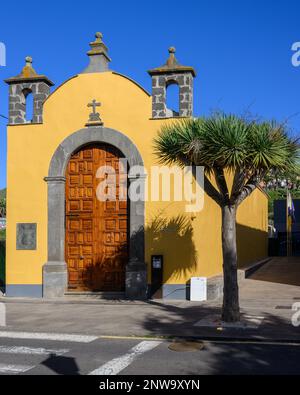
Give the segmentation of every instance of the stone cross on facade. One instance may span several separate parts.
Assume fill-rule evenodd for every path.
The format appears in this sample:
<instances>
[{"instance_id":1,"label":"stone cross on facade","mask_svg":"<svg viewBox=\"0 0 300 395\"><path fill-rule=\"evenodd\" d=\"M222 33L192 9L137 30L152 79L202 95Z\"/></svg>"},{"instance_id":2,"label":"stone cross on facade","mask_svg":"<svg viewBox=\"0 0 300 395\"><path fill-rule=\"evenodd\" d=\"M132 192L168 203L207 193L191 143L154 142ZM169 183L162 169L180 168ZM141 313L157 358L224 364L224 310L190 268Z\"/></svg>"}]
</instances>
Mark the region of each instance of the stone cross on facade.
<instances>
[{"instance_id":1,"label":"stone cross on facade","mask_svg":"<svg viewBox=\"0 0 300 395\"><path fill-rule=\"evenodd\" d=\"M90 103L89 102L88 107L92 107L93 109L93 115L96 115L96 107L102 106L101 105L100 101L98 104L97 101L95 99Z\"/></svg>"},{"instance_id":2,"label":"stone cross on facade","mask_svg":"<svg viewBox=\"0 0 300 395\"><path fill-rule=\"evenodd\" d=\"M103 123L98 112L96 112L97 107L101 107L101 103L96 101L94 98L91 103L88 103L87 107L90 108L92 108L92 113L90 113L88 123L87 122L86 126L103 126Z\"/></svg>"}]
</instances>

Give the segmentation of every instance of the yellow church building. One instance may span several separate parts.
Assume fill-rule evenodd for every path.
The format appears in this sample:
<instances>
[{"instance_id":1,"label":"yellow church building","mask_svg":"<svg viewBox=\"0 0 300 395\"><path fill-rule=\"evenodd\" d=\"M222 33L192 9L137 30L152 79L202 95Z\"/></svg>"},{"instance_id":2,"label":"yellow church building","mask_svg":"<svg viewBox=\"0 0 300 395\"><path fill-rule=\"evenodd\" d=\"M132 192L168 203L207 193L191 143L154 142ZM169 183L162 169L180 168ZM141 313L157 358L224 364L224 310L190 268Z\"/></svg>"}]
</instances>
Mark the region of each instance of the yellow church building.
<instances>
[{"instance_id":1,"label":"yellow church building","mask_svg":"<svg viewBox=\"0 0 300 395\"><path fill-rule=\"evenodd\" d=\"M118 188L115 200L100 201L96 196L101 178L109 179L109 173L97 174L100 167L115 169L125 189L138 182L142 189L151 184L151 168L158 165L158 160L153 151L153 140L164 124L193 116L193 92L196 73L193 68L180 65L175 56L175 48L169 48L169 57L165 65L149 71L152 82L152 95L132 79L109 69L110 59L101 34L97 33L88 53L89 63L85 70L71 78L51 93L52 82L44 75L39 74L33 69L31 57L27 57L25 66L20 74L5 81L9 87L9 113L7 157L7 232L6 255L6 297L60 298L67 294L106 293L120 295L133 299L148 299L159 287L165 299L187 299L189 292L190 282L193 277L207 277L209 299L218 295L222 289L221 210L209 196L204 195L204 208L198 212L187 212L183 201L161 199L155 200L121 198L123 191ZM237 221L238 256L240 268L263 259L267 256L267 196L259 189L239 207ZM166 107L168 87L174 83L179 87L179 114ZM33 118L28 120L27 101L33 97ZM128 163L123 169L120 163Z\"/></svg>"}]
</instances>

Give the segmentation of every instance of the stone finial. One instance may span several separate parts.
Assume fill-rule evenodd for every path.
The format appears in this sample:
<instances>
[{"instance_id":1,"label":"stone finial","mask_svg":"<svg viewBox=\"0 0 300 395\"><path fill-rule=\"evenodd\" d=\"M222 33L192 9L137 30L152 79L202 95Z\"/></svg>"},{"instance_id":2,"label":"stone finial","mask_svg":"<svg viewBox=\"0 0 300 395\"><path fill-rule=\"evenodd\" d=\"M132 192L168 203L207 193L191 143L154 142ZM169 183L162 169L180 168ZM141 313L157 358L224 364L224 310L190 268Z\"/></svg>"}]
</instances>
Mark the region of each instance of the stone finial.
<instances>
[{"instance_id":1,"label":"stone finial","mask_svg":"<svg viewBox=\"0 0 300 395\"><path fill-rule=\"evenodd\" d=\"M151 76L161 74L171 73L176 72L176 73L181 72L191 72L194 78L195 76L196 78L196 72L194 68L189 66L184 66L179 63L175 56L176 50L176 48L172 46L168 49L169 53L169 57L167 61L164 65L149 71L148 72Z\"/></svg>"},{"instance_id":2,"label":"stone finial","mask_svg":"<svg viewBox=\"0 0 300 395\"><path fill-rule=\"evenodd\" d=\"M103 37L102 33L98 32L95 35L95 41L91 42L90 44L91 50L86 53L90 56L93 55L104 54L108 57L107 53L108 49L104 43L102 39L103 39Z\"/></svg>"},{"instance_id":3,"label":"stone finial","mask_svg":"<svg viewBox=\"0 0 300 395\"><path fill-rule=\"evenodd\" d=\"M170 47L168 51L169 51L169 55L170 54L166 64L169 68L170 67L179 66L179 64L175 56L176 50L176 48L174 47Z\"/></svg>"},{"instance_id":4,"label":"stone finial","mask_svg":"<svg viewBox=\"0 0 300 395\"><path fill-rule=\"evenodd\" d=\"M25 58L26 66L30 66L31 65L33 61L32 57L28 56Z\"/></svg>"},{"instance_id":5,"label":"stone finial","mask_svg":"<svg viewBox=\"0 0 300 395\"><path fill-rule=\"evenodd\" d=\"M19 74L20 78L24 78L35 77L38 75L32 66L33 61L32 57L28 56L25 59L25 65L20 75Z\"/></svg>"},{"instance_id":6,"label":"stone finial","mask_svg":"<svg viewBox=\"0 0 300 395\"><path fill-rule=\"evenodd\" d=\"M31 56L26 56L25 61L25 65L22 70L21 73L14 77L13 77L6 80L4 81L9 84L33 81L42 81L46 83L47 85L52 86L55 84L44 75L39 75L32 66L33 60Z\"/></svg>"},{"instance_id":7,"label":"stone finial","mask_svg":"<svg viewBox=\"0 0 300 395\"><path fill-rule=\"evenodd\" d=\"M100 32L96 32L95 35L96 40L94 41L97 42L102 43L103 34Z\"/></svg>"},{"instance_id":8,"label":"stone finial","mask_svg":"<svg viewBox=\"0 0 300 395\"><path fill-rule=\"evenodd\" d=\"M95 35L95 40L89 44L91 48L87 53L90 59L90 63L88 67L82 73L92 73L108 71L109 67L108 65L111 60L108 55L108 49L103 41L103 37L102 33L98 32Z\"/></svg>"}]
</instances>

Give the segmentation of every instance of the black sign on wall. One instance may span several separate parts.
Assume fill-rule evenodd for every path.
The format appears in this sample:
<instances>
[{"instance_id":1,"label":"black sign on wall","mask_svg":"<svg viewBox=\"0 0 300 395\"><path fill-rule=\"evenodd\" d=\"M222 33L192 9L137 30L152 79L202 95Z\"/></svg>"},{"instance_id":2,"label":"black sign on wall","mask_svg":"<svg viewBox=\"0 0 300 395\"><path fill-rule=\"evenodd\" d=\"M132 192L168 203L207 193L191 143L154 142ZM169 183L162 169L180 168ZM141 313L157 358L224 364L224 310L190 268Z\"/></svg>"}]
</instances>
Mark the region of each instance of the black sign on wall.
<instances>
[{"instance_id":1,"label":"black sign on wall","mask_svg":"<svg viewBox=\"0 0 300 395\"><path fill-rule=\"evenodd\" d=\"M159 290L160 290L163 284L163 256L161 255L153 255L151 258L151 264L152 284L151 288L152 292L152 296L153 295Z\"/></svg>"}]
</instances>

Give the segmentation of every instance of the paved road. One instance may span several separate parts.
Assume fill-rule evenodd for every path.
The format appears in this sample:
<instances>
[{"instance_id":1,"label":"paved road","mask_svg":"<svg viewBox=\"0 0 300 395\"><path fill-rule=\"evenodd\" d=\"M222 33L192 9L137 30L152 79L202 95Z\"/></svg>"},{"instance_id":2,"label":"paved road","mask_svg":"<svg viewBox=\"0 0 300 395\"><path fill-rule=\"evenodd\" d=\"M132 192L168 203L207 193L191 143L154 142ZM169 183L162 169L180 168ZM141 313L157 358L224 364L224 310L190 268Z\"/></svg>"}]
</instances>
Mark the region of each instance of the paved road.
<instances>
[{"instance_id":1,"label":"paved road","mask_svg":"<svg viewBox=\"0 0 300 395\"><path fill-rule=\"evenodd\" d=\"M48 334L5 332L0 332L0 374L45 375L101 375L105 374L114 375L130 375L139 374L146 375L233 374L300 374L300 345L261 344L225 343L205 342L203 350L191 352L176 352L169 349L170 342L132 339L107 339L76 335L75 336Z\"/></svg>"}]
</instances>

